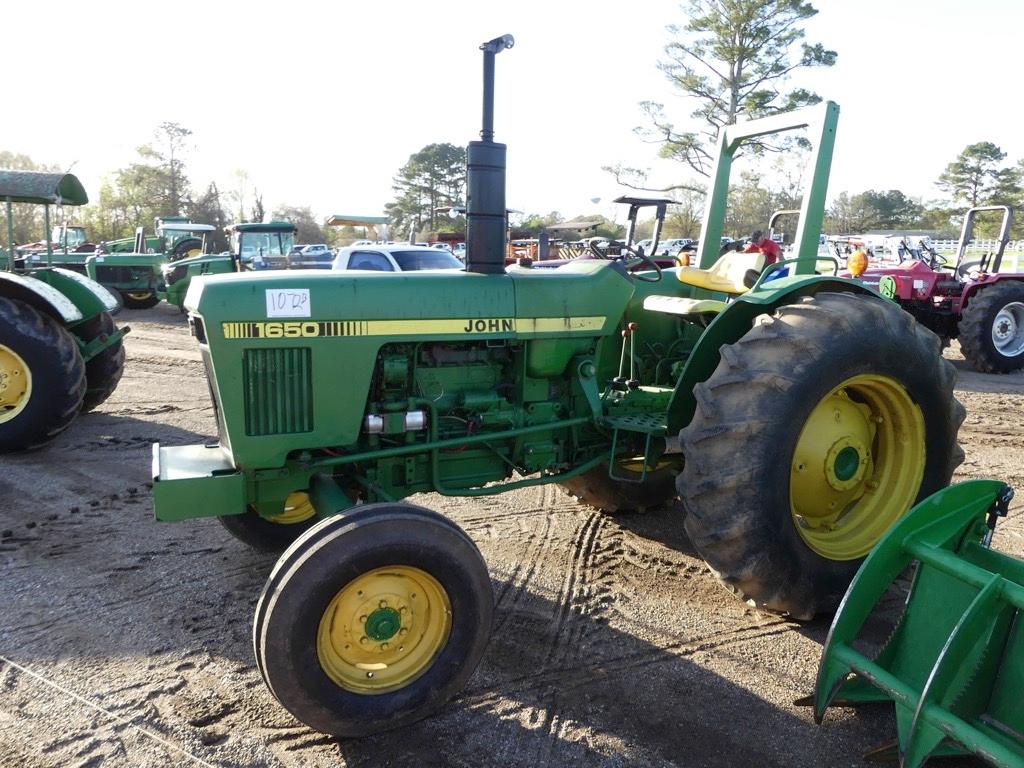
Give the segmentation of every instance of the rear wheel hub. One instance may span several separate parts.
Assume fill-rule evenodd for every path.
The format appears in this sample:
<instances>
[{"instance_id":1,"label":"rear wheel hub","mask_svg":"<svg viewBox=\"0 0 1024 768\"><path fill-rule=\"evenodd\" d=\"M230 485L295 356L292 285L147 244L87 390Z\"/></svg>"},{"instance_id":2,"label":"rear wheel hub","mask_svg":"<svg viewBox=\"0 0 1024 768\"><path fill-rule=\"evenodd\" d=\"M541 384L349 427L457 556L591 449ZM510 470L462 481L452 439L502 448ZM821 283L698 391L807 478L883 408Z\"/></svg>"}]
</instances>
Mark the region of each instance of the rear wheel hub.
<instances>
[{"instance_id":1,"label":"rear wheel hub","mask_svg":"<svg viewBox=\"0 0 1024 768\"><path fill-rule=\"evenodd\" d=\"M31 396L32 380L30 369L23 359L9 347L0 344L0 423L12 420L23 411Z\"/></svg>"},{"instance_id":2,"label":"rear wheel hub","mask_svg":"<svg viewBox=\"0 0 1024 768\"><path fill-rule=\"evenodd\" d=\"M832 560L856 559L866 554L885 531L909 509L915 499L923 476L925 460L924 424L920 410L897 380L881 375L859 375L846 380L818 402L801 430L790 468L790 503L795 526L804 542L817 553Z\"/></svg>"},{"instance_id":3,"label":"rear wheel hub","mask_svg":"<svg viewBox=\"0 0 1024 768\"><path fill-rule=\"evenodd\" d=\"M1011 302L1002 307L996 315L992 328L992 340L995 347L1000 353L1008 357L1014 357L1024 352L1024 303L1018 302Z\"/></svg>"}]
</instances>

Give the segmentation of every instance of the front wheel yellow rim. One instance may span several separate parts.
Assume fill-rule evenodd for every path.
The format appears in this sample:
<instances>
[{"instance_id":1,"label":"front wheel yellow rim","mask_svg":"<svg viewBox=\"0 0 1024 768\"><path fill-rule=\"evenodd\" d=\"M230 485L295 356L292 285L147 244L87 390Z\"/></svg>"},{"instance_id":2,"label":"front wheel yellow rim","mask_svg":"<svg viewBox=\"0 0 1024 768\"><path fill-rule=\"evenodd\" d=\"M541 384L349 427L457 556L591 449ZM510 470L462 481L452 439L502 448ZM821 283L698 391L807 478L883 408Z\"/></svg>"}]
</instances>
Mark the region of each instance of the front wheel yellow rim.
<instances>
[{"instance_id":1,"label":"front wheel yellow rim","mask_svg":"<svg viewBox=\"0 0 1024 768\"><path fill-rule=\"evenodd\" d=\"M11 421L19 415L27 405L31 397L32 389L32 377L29 367L19 355L7 346L0 344L0 423Z\"/></svg>"},{"instance_id":2,"label":"front wheel yellow rim","mask_svg":"<svg viewBox=\"0 0 1024 768\"><path fill-rule=\"evenodd\" d=\"M377 568L354 579L335 595L322 615L317 636L317 652L321 667L331 680L345 690L362 694L382 694L405 687L426 672L446 643L452 628L451 605L446 591L434 577L419 568L397 565Z\"/></svg>"},{"instance_id":3,"label":"front wheel yellow rim","mask_svg":"<svg viewBox=\"0 0 1024 768\"><path fill-rule=\"evenodd\" d=\"M821 399L802 428L790 466L790 504L793 521L803 541L815 552L831 560L851 560L865 556L883 535L911 507L920 490L926 461L925 427L922 412L899 382L887 376L867 374L849 378Z\"/></svg>"},{"instance_id":4,"label":"front wheel yellow rim","mask_svg":"<svg viewBox=\"0 0 1024 768\"><path fill-rule=\"evenodd\" d=\"M130 292L126 292L126 296L133 300L139 301L143 301L148 299L153 296L153 292L145 292L134 291Z\"/></svg>"}]
</instances>

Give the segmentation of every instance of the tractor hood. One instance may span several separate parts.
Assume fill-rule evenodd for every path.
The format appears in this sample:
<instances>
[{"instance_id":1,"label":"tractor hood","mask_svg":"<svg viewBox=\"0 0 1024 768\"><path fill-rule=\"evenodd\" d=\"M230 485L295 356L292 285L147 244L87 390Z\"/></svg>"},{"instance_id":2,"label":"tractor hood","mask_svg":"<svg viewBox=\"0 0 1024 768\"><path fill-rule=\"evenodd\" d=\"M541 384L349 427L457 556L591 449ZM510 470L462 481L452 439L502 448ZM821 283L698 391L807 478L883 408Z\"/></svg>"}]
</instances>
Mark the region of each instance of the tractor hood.
<instances>
[{"instance_id":1,"label":"tractor hood","mask_svg":"<svg viewBox=\"0 0 1024 768\"><path fill-rule=\"evenodd\" d=\"M289 452L328 445L343 447L357 442L363 413L349 404L365 402L379 352L384 345L397 342L464 342L468 339L499 344L528 339L591 338L614 333L633 292L633 283L609 262L583 261L555 270L512 269L508 274L442 273L372 273L296 271L210 275L192 278L185 301L194 335L200 343L210 381L222 402L216 404L221 445L250 466L279 467Z\"/></svg>"}]
</instances>

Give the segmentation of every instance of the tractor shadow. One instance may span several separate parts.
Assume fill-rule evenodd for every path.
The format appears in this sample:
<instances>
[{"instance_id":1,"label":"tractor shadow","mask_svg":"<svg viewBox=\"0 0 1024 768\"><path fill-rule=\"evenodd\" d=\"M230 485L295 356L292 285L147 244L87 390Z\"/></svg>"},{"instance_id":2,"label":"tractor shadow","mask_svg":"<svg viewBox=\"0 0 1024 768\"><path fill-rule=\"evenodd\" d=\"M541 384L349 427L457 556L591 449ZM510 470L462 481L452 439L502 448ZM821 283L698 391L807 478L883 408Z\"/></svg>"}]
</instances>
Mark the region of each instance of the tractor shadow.
<instances>
[{"instance_id":1,"label":"tractor shadow","mask_svg":"<svg viewBox=\"0 0 1024 768\"><path fill-rule=\"evenodd\" d=\"M556 593L515 576L491 579L497 600L491 640L482 663L464 691L437 714L400 731L362 739L316 740L326 757L353 766L656 766L675 765L775 767L818 764L828 754L832 764L850 764L893 730L887 712L830 718L825 727L815 727L809 710L793 708L792 701L807 692L805 681L780 683L764 665L766 646L786 641L791 623L732 617L712 622L713 630L622 608L617 583L594 584L607 576L584 564L574 571L577 586ZM62 511L26 532L0 542L10 584L47 584L46 591L12 588L11 606L0 623L0 648L29 668L45 663L60 680L69 674L53 664L93 669L92 686L105 678L113 688L134 682L123 674L168 675L194 662L244 677L253 694L235 703L245 714L252 735L273 741L282 728L293 729L297 724L274 704L260 682L252 656L250 635L255 602L276 557L255 552L233 539L212 519L160 524L152 519L145 490L137 494L108 494ZM185 712L194 704L189 697L226 695L209 689L212 674L193 680L173 706ZM667 512L637 517L639 535L662 536L673 516ZM672 600L656 609L682 614L692 607ZM130 656L145 661L158 673L123 663Z\"/></svg>"},{"instance_id":2,"label":"tractor shadow","mask_svg":"<svg viewBox=\"0 0 1024 768\"><path fill-rule=\"evenodd\" d=\"M41 451L22 455L33 456L51 452L75 454L75 461L80 460L83 452L107 451L122 452L135 449L146 452L142 464L149 470L152 444L158 442L162 445L180 445L217 442L217 436L135 416L151 416L172 415L185 409L175 403L137 401L125 405L109 402L103 405L104 409L81 415L68 430Z\"/></svg>"},{"instance_id":3,"label":"tractor shadow","mask_svg":"<svg viewBox=\"0 0 1024 768\"><path fill-rule=\"evenodd\" d=\"M687 535L684 526L684 521L687 513L681 501L676 497L665 504L641 513L622 513L614 515L613 520L620 527L643 539L657 542L681 554L701 561L701 557Z\"/></svg>"},{"instance_id":4,"label":"tractor shadow","mask_svg":"<svg viewBox=\"0 0 1024 768\"><path fill-rule=\"evenodd\" d=\"M772 703L759 694L756 669L742 672L746 687L716 672L717 659L727 659L731 666L744 657L749 636L729 631L697 637L664 636L659 643L644 640L614 617L588 615L586 607L566 607L530 591L511 604L498 604L494 632L486 657L465 691L441 712L398 733L337 742L340 755L349 766L491 765L514 766L654 766L677 765L724 766L783 766L821 764L820 755L827 754L839 761L847 755L838 743L874 745L883 717L847 718L820 728L813 723L810 710ZM508 583L495 581L495 594L508 594ZM760 632L783 633L790 631L784 626L775 625ZM860 755L850 751L847 765Z\"/></svg>"}]
</instances>

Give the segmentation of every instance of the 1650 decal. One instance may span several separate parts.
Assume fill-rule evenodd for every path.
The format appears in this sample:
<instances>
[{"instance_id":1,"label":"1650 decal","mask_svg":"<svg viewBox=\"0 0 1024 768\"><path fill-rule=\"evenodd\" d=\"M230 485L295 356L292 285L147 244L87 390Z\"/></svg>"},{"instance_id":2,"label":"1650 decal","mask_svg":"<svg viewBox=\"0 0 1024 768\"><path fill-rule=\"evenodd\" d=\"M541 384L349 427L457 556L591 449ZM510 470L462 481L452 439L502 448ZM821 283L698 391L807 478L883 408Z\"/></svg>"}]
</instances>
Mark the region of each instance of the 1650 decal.
<instances>
[{"instance_id":1,"label":"1650 decal","mask_svg":"<svg viewBox=\"0 0 1024 768\"><path fill-rule=\"evenodd\" d=\"M525 318L468 318L347 321L277 321L223 322L221 326L224 339L266 339L363 336L443 335L503 335L515 333L569 333L594 332L602 329L606 321L604 316L585 317Z\"/></svg>"}]
</instances>

